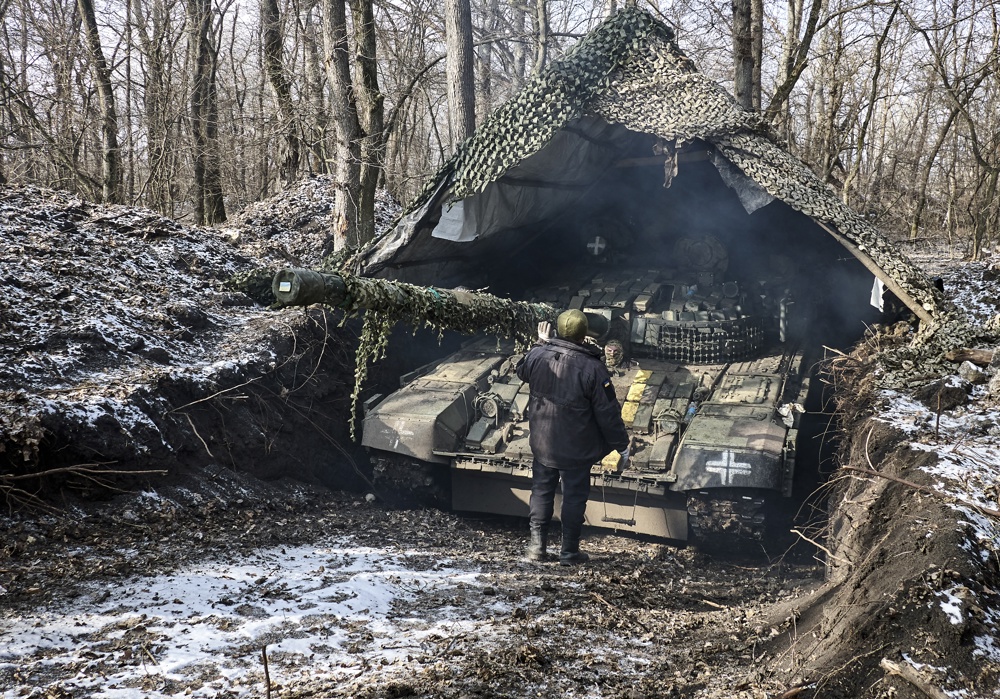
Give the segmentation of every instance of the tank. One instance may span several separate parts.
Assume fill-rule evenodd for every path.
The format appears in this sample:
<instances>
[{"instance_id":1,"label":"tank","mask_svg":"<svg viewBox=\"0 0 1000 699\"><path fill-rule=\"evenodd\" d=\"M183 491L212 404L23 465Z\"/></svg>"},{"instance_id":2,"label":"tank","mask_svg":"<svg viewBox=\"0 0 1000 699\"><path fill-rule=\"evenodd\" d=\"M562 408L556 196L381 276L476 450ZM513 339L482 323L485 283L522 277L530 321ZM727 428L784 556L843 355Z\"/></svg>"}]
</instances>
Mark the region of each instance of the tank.
<instances>
[{"instance_id":1,"label":"tank","mask_svg":"<svg viewBox=\"0 0 1000 699\"><path fill-rule=\"evenodd\" d=\"M585 522L589 526L679 541L735 542L764 537L773 505L792 496L800 421L810 381L794 304L780 268L788 262L771 260L768 274L739 280L726 275L725 251L712 239L680 241L674 268L594 268L584 264L523 293L521 301L468 291L421 287L385 280L291 269L277 273L272 288L281 305L303 305L320 302L353 311L362 308L377 312L412 304L433 315L434 324L480 334L454 352L401 377L398 390L366 400L360 441L370 452L376 477L386 483L414 483L430 492L443 481L452 509L527 517L531 482L528 410L529 386L518 379L514 369L542 320L553 320L563 309L580 309L587 315L591 331L587 341L601 346L631 439L631 459L623 464L614 452L591 468L592 489Z\"/></svg>"}]
</instances>

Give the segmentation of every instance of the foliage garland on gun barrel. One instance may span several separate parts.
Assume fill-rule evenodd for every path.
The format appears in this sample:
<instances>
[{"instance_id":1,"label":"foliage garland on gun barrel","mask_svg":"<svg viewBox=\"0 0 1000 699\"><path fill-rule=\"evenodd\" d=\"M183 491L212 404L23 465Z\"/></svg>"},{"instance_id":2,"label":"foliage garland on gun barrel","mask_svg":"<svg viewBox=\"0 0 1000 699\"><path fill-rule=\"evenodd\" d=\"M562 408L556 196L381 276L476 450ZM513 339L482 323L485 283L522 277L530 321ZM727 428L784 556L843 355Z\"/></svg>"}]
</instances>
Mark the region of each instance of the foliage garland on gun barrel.
<instances>
[{"instance_id":1,"label":"foliage garland on gun barrel","mask_svg":"<svg viewBox=\"0 0 1000 699\"><path fill-rule=\"evenodd\" d=\"M364 310L363 326L356 355L355 384L352 394L352 416L371 364L385 356L389 335L397 322L406 322L415 328L429 327L440 331L451 330L470 335L483 333L514 339L519 350L536 338L538 322L556 320L559 310L545 304L514 301L483 292L473 292L460 289L442 289L380 279L359 277L344 272L324 273L311 270L289 268L281 270L273 277L272 290L279 306L303 306L322 303L345 311L345 319ZM353 439L355 426L352 418L351 435Z\"/></svg>"}]
</instances>

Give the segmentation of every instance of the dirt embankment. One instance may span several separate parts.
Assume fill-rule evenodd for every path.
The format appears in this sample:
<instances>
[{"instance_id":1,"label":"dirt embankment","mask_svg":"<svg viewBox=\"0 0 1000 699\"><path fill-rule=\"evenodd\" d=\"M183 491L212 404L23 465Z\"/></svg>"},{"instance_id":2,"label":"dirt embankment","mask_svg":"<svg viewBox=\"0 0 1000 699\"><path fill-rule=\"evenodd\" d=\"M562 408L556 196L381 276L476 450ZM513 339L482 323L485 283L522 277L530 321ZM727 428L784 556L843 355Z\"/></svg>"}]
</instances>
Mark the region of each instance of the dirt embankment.
<instances>
[{"instance_id":1,"label":"dirt embankment","mask_svg":"<svg viewBox=\"0 0 1000 699\"><path fill-rule=\"evenodd\" d=\"M997 509L998 395L986 385L990 374L969 366L949 377L915 377L907 390L878 389L876 385L886 354L909 339L899 328L871 336L850 355L834 361L842 435L837 467L827 485L830 517L822 538L828 583L798 605L795 636L774 665L776 672L811 678L817 697L1000 697L1000 616L995 611L1000 605L1000 513ZM975 284L979 277L962 272L957 276Z\"/></svg>"}]
</instances>

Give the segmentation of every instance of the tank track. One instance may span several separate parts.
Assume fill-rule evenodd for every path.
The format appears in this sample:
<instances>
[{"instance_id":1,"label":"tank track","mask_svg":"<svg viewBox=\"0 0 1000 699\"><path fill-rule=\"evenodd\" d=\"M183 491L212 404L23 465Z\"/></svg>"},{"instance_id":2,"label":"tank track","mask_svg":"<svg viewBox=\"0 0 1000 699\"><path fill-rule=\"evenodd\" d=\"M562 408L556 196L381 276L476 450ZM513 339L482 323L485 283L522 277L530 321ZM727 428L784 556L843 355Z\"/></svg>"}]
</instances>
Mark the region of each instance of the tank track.
<instances>
[{"instance_id":1,"label":"tank track","mask_svg":"<svg viewBox=\"0 0 1000 699\"><path fill-rule=\"evenodd\" d=\"M446 508L450 502L447 465L429 463L401 455L386 453L380 453L371 457L373 472L373 483L379 496L396 504L414 505Z\"/></svg>"},{"instance_id":2,"label":"tank track","mask_svg":"<svg viewBox=\"0 0 1000 699\"><path fill-rule=\"evenodd\" d=\"M749 542L759 542L764 539L767 526L766 501L762 495L719 491L698 491L689 493L687 503L690 540L697 545L712 548L734 549Z\"/></svg>"}]
</instances>

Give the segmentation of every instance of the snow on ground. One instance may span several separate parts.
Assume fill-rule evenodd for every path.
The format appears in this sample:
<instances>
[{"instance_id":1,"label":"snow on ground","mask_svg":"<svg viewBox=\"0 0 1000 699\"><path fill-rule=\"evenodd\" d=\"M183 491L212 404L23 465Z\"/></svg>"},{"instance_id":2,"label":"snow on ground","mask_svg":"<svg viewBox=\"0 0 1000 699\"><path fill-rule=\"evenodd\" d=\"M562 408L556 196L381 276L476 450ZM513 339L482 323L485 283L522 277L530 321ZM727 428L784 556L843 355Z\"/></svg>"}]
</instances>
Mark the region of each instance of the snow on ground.
<instances>
[{"instance_id":1,"label":"snow on ground","mask_svg":"<svg viewBox=\"0 0 1000 699\"><path fill-rule=\"evenodd\" d=\"M245 559L212 560L153 577L135 577L113 587L90 583L79 590L79 596L22 614L6 614L0 629L0 668L51 677L61 692L94 697L167 697L190 687L189 697L264 696L264 648L271 681L280 685L289 675L322 675L344 687L363 679L370 668L377 667L382 678L408 675L430 655L444 653L454 637L483 634L503 636L495 617L509 612L509 606L499 599L458 615L447 600L465 588L480 586L478 572L423 552L367 547L343 538L306 546L263 548ZM407 607L418 599L440 601L411 615ZM25 696L23 688L0 688L3 699ZM38 688L28 696L46 696L49 688Z\"/></svg>"}]
</instances>

